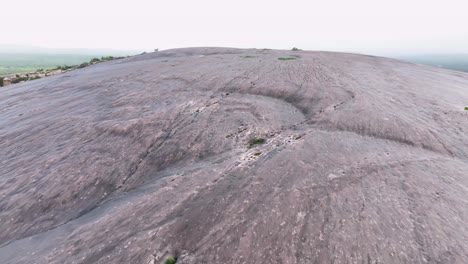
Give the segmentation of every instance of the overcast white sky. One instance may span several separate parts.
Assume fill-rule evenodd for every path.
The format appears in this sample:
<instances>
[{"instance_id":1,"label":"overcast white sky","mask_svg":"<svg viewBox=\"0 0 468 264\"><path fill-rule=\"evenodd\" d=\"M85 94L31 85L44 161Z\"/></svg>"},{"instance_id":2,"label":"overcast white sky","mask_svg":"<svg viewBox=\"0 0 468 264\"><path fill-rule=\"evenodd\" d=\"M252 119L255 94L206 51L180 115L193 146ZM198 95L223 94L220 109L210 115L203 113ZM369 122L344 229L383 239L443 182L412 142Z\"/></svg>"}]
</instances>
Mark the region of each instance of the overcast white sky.
<instances>
[{"instance_id":1,"label":"overcast white sky","mask_svg":"<svg viewBox=\"0 0 468 264\"><path fill-rule=\"evenodd\" d=\"M384 54L404 52L413 53L468 53L468 0L393 0L389 1L369 0L290 0L286 1L264 0L239 0L233 1L211 0L133 0L129 1L113 0L2 0L0 19L0 44L15 44L59 48L101 48L149 50L196 46L222 46L252 48L268 48L289 49L294 46L302 49L346 51Z\"/></svg>"}]
</instances>

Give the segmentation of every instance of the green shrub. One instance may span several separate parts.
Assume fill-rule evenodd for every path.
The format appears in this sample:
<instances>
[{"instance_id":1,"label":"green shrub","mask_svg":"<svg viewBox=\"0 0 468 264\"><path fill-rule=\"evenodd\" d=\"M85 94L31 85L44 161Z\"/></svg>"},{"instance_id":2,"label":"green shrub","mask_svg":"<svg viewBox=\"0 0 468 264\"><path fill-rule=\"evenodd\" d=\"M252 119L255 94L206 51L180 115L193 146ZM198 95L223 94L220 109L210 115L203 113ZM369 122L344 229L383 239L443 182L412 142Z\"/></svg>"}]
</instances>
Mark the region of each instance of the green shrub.
<instances>
[{"instance_id":1,"label":"green shrub","mask_svg":"<svg viewBox=\"0 0 468 264\"><path fill-rule=\"evenodd\" d=\"M260 145L265 143L266 141L265 139L261 138L254 138L249 141L249 145L248 148L251 148L255 146L256 145Z\"/></svg>"},{"instance_id":2,"label":"green shrub","mask_svg":"<svg viewBox=\"0 0 468 264\"><path fill-rule=\"evenodd\" d=\"M175 264L177 262L177 258L173 257L170 257L166 259L164 263L165 264Z\"/></svg>"},{"instance_id":3,"label":"green shrub","mask_svg":"<svg viewBox=\"0 0 468 264\"><path fill-rule=\"evenodd\" d=\"M259 156L263 153L259 152L257 152L252 155L256 156Z\"/></svg>"},{"instance_id":4,"label":"green shrub","mask_svg":"<svg viewBox=\"0 0 468 264\"><path fill-rule=\"evenodd\" d=\"M281 57L277 59L280 60L285 61L290 60L295 60L298 58L290 57Z\"/></svg>"},{"instance_id":5,"label":"green shrub","mask_svg":"<svg viewBox=\"0 0 468 264\"><path fill-rule=\"evenodd\" d=\"M249 56L239 56L242 58L257 58L257 56L253 56L247 55Z\"/></svg>"},{"instance_id":6,"label":"green shrub","mask_svg":"<svg viewBox=\"0 0 468 264\"><path fill-rule=\"evenodd\" d=\"M4 83L3 85L3 79L5 78L1 77L0 78L0 87L3 87Z\"/></svg>"},{"instance_id":7,"label":"green shrub","mask_svg":"<svg viewBox=\"0 0 468 264\"><path fill-rule=\"evenodd\" d=\"M102 61L98 58L94 58L90 60L90 63L96 63Z\"/></svg>"},{"instance_id":8,"label":"green shrub","mask_svg":"<svg viewBox=\"0 0 468 264\"><path fill-rule=\"evenodd\" d=\"M67 70L73 68L73 66L63 65L64 66L59 66L52 70Z\"/></svg>"},{"instance_id":9,"label":"green shrub","mask_svg":"<svg viewBox=\"0 0 468 264\"><path fill-rule=\"evenodd\" d=\"M101 57L101 61L109 61L114 60L114 57L112 56L106 56L104 57L105 56Z\"/></svg>"},{"instance_id":10,"label":"green shrub","mask_svg":"<svg viewBox=\"0 0 468 264\"><path fill-rule=\"evenodd\" d=\"M294 47L293 46L292 51L303 51L301 49Z\"/></svg>"},{"instance_id":11,"label":"green shrub","mask_svg":"<svg viewBox=\"0 0 468 264\"><path fill-rule=\"evenodd\" d=\"M81 64L76 68L83 68L89 66L89 63L85 62Z\"/></svg>"},{"instance_id":12,"label":"green shrub","mask_svg":"<svg viewBox=\"0 0 468 264\"><path fill-rule=\"evenodd\" d=\"M468 111L468 107L465 107L464 110Z\"/></svg>"}]
</instances>

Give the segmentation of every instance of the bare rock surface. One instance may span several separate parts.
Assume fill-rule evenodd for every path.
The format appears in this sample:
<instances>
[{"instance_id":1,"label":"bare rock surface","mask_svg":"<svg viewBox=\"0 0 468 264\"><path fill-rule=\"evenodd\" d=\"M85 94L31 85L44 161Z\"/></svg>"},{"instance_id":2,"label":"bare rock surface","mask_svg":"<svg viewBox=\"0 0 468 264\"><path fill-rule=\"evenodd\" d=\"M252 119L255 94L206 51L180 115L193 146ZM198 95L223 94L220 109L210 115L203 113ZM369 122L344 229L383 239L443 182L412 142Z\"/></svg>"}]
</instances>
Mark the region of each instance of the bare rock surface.
<instances>
[{"instance_id":1,"label":"bare rock surface","mask_svg":"<svg viewBox=\"0 0 468 264\"><path fill-rule=\"evenodd\" d=\"M464 131L468 126L468 113L462 109L468 104L468 74L422 66L379 57L323 52L230 49L224 48L190 48L164 51L96 65L61 75L0 89L0 263L162 263L168 256L176 256L180 263L468 263L468 139ZM251 144L251 139L265 139L264 144ZM292 60L278 60L282 57L296 58Z\"/></svg>"}]
</instances>

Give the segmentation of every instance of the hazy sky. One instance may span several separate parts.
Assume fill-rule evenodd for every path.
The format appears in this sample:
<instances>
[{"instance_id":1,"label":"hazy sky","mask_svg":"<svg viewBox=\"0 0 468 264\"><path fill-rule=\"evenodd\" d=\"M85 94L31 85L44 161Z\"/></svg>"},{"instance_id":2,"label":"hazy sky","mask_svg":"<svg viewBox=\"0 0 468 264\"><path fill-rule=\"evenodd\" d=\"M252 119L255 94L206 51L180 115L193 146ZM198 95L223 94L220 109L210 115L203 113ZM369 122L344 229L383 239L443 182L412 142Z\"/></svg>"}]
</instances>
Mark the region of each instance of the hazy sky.
<instances>
[{"instance_id":1,"label":"hazy sky","mask_svg":"<svg viewBox=\"0 0 468 264\"><path fill-rule=\"evenodd\" d=\"M232 47L289 49L294 46L302 49L347 51L375 53L417 52L468 53L468 1L454 0L334 0L308 1L242 0L230 1L214 0L160 1L148 0L114 1L95 0L2 0L0 19L0 44L16 44L60 48L100 48L152 50L156 48L163 49L194 46L227 46Z\"/></svg>"}]
</instances>

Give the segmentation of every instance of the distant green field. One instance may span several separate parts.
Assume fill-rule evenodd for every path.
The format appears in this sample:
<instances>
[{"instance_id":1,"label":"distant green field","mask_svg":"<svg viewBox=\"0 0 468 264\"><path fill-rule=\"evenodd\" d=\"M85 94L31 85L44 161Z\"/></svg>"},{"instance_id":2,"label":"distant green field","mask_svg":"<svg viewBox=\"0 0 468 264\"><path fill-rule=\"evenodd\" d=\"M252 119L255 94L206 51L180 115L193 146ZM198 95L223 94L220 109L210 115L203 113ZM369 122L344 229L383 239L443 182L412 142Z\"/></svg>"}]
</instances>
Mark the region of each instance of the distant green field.
<instances>
[{"instance_id":1,"label":"distant green field","mask_svg":"<svg viewBox=\"0 0 468 264\"><path fill-rule=\"evenodd\" d=\"M58 55L52 54L14 54L0 53L0 75L15 73L33 72L39 69L49 69L54 68L58 66L69 65L76 65L80 64L84 62L89 62L93 58L101 58L102 55L77 55L69 54L71 55L63 54Z\"/></svg>"},{"instance_id":2,"label":"distant green field","mask_svg":"<svg viewBox=\"0 0 468 264\"><path fill-rule=\"evenodd\" d=\"M423 55L411 56L399 57L399 59L415 63L423 64L431 66L436 67L454 70L468 72L468 54L432 54L427 55Z\"/></svg>"}]
</instances>

